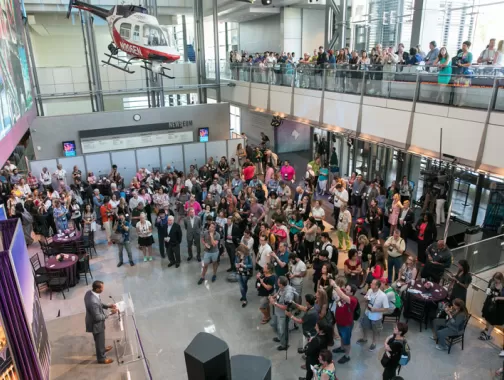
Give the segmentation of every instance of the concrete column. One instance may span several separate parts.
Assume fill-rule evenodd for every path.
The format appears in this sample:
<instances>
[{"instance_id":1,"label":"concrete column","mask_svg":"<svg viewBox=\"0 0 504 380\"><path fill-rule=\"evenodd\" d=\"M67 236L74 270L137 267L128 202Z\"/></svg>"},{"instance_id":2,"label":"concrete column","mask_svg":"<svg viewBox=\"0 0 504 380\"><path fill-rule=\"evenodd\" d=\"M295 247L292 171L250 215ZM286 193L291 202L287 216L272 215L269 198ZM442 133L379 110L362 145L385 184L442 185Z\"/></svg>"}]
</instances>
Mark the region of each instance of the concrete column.
<instances>
[{"instance_id":1,"label":"concrete column","mask_svg":"<svg viewBox=\"0 0 504 380\"><path fill-rule=\"evenodd\" d=\"M194 41L196 56L196 62L198 85L206 84L205 58L204 41L203 9L202 0L194 0L194 37L195 41ZM200 104L206 103L206 89L199 87L198 90L198 100Z\"/></svg>"},{"instance_id":2,"label":"concrete column","mask_svg":"<svg viewBox=\"0 0 504 380\"><path fill-rule=\"evenodd\" d=\"M303 26L302 19L303 9L299 8L289 8L283 7L281 10L281 33L283 37L282 40L281 50L287 52L295 52L295 58L299 58L302 57L302 36Z\"/></svg>"},{"instance_id":3,"label":"concrete column","mask_svg":"<svg viewBox=\"0 0 504 380\"><path fill-rule=\"evenodd\" d=\"M428 43L436 39L436 41L440 47L439 35L437 31L437 26L439 14L439 10L437 10L438 0L415 0L415 4L413 16L412 27L411 46L415 46L419 43L428 52Z\"/></svg>"}]
</instances>

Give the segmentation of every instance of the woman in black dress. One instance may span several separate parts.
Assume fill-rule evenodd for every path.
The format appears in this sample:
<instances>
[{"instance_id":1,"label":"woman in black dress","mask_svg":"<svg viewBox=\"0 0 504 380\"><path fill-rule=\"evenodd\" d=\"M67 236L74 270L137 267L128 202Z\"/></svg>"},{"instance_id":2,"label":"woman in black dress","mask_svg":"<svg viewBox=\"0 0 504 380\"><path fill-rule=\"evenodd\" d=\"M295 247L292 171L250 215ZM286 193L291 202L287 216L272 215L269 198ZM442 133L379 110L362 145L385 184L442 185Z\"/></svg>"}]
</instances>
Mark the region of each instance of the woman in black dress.
<instances>
[{"instance_id":1,"label":"woman in black dress","mask_svg":"<svg viewBox=\"0 0 504 380\"><path fill-rule=\"evenodd\" d=\"M486 328L481 333L479 339L482 340L492 340L491 334L494 326L499 326L504 324L504 290L503 286L504 282L504 275L500 272L496 272L489 282L488 287L486 291L487 297L484 303L482 311L482 315L486 322Z\"/></svg>"},{"instance_id":2,"label":"woman in black dress","mask_svg":"<svg viewBox=\"0 0 504 380\"><path fill-rule=\"evenodd\" d=\"M461 299L466 303L467 290L472 281L472 277L469 272L470 268L467 260L459 260L457 265L458 267L458 271L456 275L452 279L452 288L450 298L451 301L457 298Z\"/></svg>"},{"instance_id":3,"label":"woman in black dress","mask_svg":"<svg viewBox=\"0 0 504 380\"><path fill-rule=\"evenodd\" d=\"M311 366L319 365L318 357L322 349L327 349L330 339L332 335L332 326L329 326L325 321L320 321L314 326L317 333L314 337L310 338L308 343L305 348L305 352L306 358L305 363L306 375L305 380L309 380L313 378L313 372Z\"/></svg>"}]
</instances>

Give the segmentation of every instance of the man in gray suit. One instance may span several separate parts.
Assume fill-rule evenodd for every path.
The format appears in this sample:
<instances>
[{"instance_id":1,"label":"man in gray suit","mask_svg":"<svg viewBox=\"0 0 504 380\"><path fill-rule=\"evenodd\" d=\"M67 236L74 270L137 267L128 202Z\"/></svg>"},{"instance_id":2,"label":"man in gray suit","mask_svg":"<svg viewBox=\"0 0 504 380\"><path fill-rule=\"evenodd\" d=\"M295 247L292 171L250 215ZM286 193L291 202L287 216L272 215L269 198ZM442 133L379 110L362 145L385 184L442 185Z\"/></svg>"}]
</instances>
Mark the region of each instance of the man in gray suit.
<instances>
[{"instance_id":1,"label":"man in gray suit","mask_svg":"<svg viewBox=\"0 0 504 380\"><path fill-rule=\"evenodd\" d=\"M188 208L188 216L184 220L184 226L186 230L188 250L188 257L187 261L191 261L193 257L192 250L193 243L196 247L197 255L197 259L199 263L201 260L201 248L200 244L201 226L201 218L195 216L195 212L193 208Z\"/></svg>"},{"instance_id":2,"label":"man in gray suit","mask_svg":"<svg viewBox=\"0 0 504 380\"><path fill-rule=\"evenodd\" d=\"M112 304L106 305L101 302L100 295L103 291L104 285L102 281L94 281L92 285L92 290L87 291L84 298L86 313L85 321L86 325L86 332L92 333L94 338L98 363L105 364L109 364L113 362L113 359L106 358L105 353L111 350L112 346L105 347L105 319L109 316L105 314L104 309L111 309L111 313L114 314L118 312L116 305Z\"/></svg>"}]
</instances>

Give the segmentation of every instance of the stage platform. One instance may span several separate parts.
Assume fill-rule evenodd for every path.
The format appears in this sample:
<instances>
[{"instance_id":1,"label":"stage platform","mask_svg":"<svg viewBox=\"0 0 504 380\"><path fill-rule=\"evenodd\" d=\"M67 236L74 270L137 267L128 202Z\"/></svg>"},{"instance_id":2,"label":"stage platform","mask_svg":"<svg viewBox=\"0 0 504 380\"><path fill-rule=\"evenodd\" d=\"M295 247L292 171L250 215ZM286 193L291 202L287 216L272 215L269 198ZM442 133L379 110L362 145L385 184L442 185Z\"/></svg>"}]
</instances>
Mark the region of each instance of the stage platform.
<instances>
[{"instance_id":1,"label":"stage platform","mask_svg":"<svg viewBox=\"0 0 504 380\"><path fill-rule=\"evenodd\" d=\"M85 314L81 313L70 316L60 317L46 322L51 346L51 365L50 380L87 380L91 379L108 380L123 380L132 379L137 380L150 379L147 375L145 358L129 364L118 365L114 340L120 338L121 334L118 325L117 317L109 317L106 322L106 345L112 345L113 349L107 355L115 361L107 365L97 363L95 353L93 334L85 332ZM61 297L54 293L52 297Z\"/></svg>"}]
</instances>

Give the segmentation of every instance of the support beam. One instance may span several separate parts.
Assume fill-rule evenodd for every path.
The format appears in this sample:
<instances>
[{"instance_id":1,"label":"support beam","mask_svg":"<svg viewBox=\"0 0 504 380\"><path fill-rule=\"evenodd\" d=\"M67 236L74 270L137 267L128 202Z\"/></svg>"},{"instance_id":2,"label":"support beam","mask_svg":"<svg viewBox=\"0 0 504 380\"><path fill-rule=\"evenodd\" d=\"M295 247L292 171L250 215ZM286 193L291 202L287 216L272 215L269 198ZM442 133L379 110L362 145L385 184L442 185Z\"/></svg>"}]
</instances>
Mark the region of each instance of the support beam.
<instances>
[{"instance_id":1,"label":"support beam","mask_svg":"<svg viewBox=\"0 0 504 380\"><path fill-rule=\"evenodd\" d=\"M213 6L212 10L213 20L214 55L215 59L215 84L219 86L216 90L216 98L217 104L221 102L220 76L220 67L219 46L219 42L218 19L218 7L217 0L213 0Z\"/></svg>"},{"instance_id":2,"label":"support beam","mask_svg":"<svg viewBox=\"0 0 504 380\"><path fill-rule=\"evenodd\" d=\"M40 89L35 60L33 51L29 29L29 25L26 19L24 23L24 28L28 49L28 54L30 62L30 67L33 79L35 91L34 97L37 109L38 116L44 116L44 112L42 100L39 96L40 94ZM33 93L33 88L32 91Z\"/></svg>"},{"instance_id":3,"label":"support beam","mask_svg":"<svg viewBox=\"0 0 504 380\"><path fill-rule=\"evenodd\" d=\"M204 43L203 11L203 5L202 0L194 0L194 31L195 41L196 63L198 84L206 84L205 58ZM198 88L198 99L200 104L203 104L207 102L206 97L206 88Z\"/></svg>"}]
</instances>

